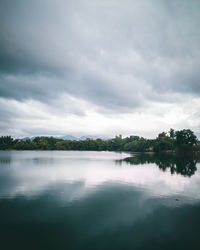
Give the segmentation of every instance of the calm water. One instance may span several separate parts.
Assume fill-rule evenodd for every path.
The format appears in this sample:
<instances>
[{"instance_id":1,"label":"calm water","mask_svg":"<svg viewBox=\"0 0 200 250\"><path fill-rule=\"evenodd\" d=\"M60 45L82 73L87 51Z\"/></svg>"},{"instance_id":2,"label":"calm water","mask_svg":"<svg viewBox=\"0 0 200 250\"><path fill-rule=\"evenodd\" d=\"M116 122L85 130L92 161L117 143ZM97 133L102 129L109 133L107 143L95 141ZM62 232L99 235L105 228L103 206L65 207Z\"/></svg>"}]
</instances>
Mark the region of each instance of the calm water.
<instances>
[{"instance_id":1,"label":"calm water","mask_svg":"<svg viewBox=\"0 0 200 250\"><path fill-rule=\"evenodd\" d=\"M104 249L163 249L200 249L200 163L196 160L182 157L178 158L170 156L164 157L156 157L152 155L136 155L130 159L130 155L124 153L104 152L47 151L10 151L4 152L0 150L0 246L2 250L13 249L59 249L85 249L89 250Z\"/></svg>"}]
</instances>

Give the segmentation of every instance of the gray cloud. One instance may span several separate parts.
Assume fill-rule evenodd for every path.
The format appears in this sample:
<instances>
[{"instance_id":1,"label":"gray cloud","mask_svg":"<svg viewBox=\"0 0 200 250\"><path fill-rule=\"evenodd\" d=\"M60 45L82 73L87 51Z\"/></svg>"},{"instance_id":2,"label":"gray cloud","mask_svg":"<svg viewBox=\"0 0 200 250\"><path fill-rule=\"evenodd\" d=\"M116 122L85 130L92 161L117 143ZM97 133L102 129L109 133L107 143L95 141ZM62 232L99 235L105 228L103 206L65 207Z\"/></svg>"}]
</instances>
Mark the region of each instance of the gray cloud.
<instances>
[{"instance_id":1,"label":"gray cloud","mask_svg":"<svg viewBox=\"0 0 200 250\"><path fill-rule=\"evenodd\" d=\"M47 104L51 107L55 107L63 93L95 105L98 112L109 113L120 113L136 111L152 102L179 102L187 98L199 97L200 93L199 73L200 63L200 35L199 31L200 21L200 1L177 0L173 1L162 0L158 2L151 0L134 1L130 0L123 1L119 0L98 1L96 0L78 1L50 0L36 1L17 0L19 1L0 0L0 97L18 100L22 102L32 99ZM71 106L66 113L84 114L83 110L79 111ZM182 99L176 97L183 94Z\"/></svg>"}]
</instances>

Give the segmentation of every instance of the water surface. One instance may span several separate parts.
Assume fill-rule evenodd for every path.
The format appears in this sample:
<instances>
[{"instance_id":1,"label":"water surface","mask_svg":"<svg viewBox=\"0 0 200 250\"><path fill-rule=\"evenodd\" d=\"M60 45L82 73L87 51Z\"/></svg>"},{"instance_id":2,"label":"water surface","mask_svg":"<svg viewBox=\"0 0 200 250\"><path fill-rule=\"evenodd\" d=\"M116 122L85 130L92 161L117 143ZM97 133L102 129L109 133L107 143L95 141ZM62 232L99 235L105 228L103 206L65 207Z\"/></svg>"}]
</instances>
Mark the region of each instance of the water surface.
<instances>
[{"instance_id":1,"label":"water surface","mask_svg":"<svg viewBox=\"0 0 200 250\"><path fill-rule=\"evenodd\" d=\"M131 156L125 153L106 152L66 151L0 151L0 225L1 249L114 249L199 249L200 242L199 238L200 212L200 165L198 160L184 157L167 156L163 157L147 154Z\"/></svg>"}]
</instances>

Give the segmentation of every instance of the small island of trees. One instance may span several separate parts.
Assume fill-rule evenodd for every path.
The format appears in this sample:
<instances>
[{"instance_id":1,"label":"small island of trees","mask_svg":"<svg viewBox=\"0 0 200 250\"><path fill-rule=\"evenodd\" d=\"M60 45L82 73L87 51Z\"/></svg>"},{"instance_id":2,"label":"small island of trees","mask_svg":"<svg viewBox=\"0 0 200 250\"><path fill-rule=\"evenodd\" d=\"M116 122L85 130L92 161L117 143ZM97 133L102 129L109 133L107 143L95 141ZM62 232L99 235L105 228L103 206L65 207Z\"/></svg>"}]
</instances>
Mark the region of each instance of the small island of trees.
<instances>
[{"instance_id":1,"label":"small island of trees","mask_svg":"<svg viewBox=\"0 0 200 250\"><path fill-rule=\"evenodd\" d=\"M10 136L0 136L0 150L75 150L108 151L117 151L140 152L181 152L200 152L200 148L199 143L196 136L193 131L189 129L185 129L177 131L171 128L169 132L163 132L158 134L157 138L153 139L147 139L142 137L136 136L131 136L123 138L121 135L117 136L114 138L105 140L103 139L93 139L89 138L85 140L67 140L50 137L40 136L42 137L35 137L33 140L29 139L24 140L20 139L15 139Z\"/></svg>"}]
</instances>

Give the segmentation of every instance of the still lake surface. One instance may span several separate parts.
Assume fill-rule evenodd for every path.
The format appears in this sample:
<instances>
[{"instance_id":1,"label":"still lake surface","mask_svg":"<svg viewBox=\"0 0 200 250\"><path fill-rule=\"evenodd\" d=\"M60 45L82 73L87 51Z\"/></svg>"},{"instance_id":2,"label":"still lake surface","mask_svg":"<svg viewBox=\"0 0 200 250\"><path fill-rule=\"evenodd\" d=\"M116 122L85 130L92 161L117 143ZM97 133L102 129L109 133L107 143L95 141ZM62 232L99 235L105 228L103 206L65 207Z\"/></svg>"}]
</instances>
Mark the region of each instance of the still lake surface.
<instances>
[{"instance_id":1,"label":"still lake surface","mask_svg":"<svg viewBox=\"0 0 200 250\"><path fill-rule=\"evenodd\" d=\"M200 249L200 164L198 160L172 156L158 157L151 154L136 154L132 156L126 153L73 151L0 151L0 246L2 250L13 249L56 249L84 249L88 250L105 249L163 249Z\"/></svg>"}]
</instances>

